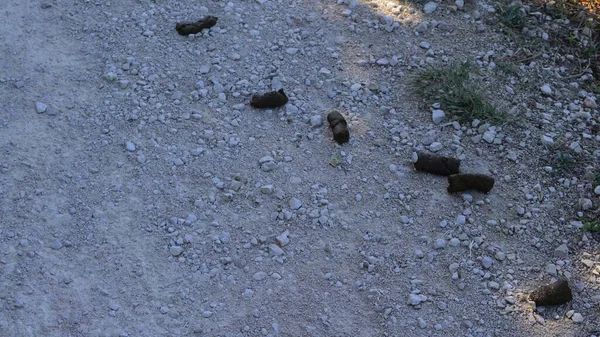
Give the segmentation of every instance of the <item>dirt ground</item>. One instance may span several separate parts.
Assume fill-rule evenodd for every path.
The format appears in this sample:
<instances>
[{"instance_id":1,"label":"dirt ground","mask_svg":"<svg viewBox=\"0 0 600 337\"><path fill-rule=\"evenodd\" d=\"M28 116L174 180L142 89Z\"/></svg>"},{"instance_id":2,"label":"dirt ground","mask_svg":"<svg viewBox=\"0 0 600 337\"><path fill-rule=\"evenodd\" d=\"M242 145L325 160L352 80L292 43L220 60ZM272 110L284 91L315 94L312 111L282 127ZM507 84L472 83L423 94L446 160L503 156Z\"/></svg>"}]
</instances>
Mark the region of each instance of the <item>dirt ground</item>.
<instances>
[{"instance_id":1,"label":"dirt ground","mask_svg":"<svg viewBox=\"0 0 600 337\"><path fill-rule=\"evenodd\" d=\"M509 34L502 29L492 2L449 2L433 3L385 1L259 0L206 1L188 0L1 0L0 11L0 336L490 336L594 336L600 334L600 253L597 235L579 228L598 215L599 198L584 168L600 161L597 100L590 88L594 75L578 68L573 57L552 49L552 41L567 24L527 9L529 18L541 18L540 26ZM467 60L480 70L477 78L487 97L516 122L500 125L446 119L434 124L431 107L410 89L409 78L425 68ZM461 171L487 174L496 178L492 192L447 193L447 178L415 171L411 159L415 149L462 159ZM525 297L530 290L567 277L575 298L565 305L534 309ZM260 110L248 106L252 94L284 88L290 100L283 108ZM334 142L325 115L334 108L343 113L349 122L351 142L340 146ZM194 37L179 36L175 30L175 22L196 20L206 15L218 16L218 25ZM581 172L556 173L562 163L547 164L561 143L581 156Z\"/></svg>"}]
</instances>

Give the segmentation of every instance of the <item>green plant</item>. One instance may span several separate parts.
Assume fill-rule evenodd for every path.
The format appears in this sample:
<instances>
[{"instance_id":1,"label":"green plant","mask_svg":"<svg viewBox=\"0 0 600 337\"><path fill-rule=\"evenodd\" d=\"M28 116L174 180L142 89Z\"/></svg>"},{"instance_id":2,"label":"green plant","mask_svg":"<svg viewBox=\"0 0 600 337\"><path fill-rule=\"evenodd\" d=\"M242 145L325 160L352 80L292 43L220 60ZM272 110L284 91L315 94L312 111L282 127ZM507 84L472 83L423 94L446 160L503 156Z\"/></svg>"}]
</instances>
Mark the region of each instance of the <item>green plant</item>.
<instances>
[{"instance_id":1,"label":"green plant","mask_svg":"<svg viewBox=\"0 0 600 337\"><path fill-rule=\"evenodd\" d=\"M582 228L583 231L592 232L596 232L596 233L600 232L600 224L597 219L596 221L591 221L585 222Z\"/></svg>"},{"instance_id":2,"label":"green plant","mask_svg":"<svg viewBox=\"0 0 600 337\"><path fill-rule=\"evenodd\" d=\"M547 165L553 167L553 174L572 175L581 175L585 170L586 165L590 164L590 160L580 153L578 153L571 149L561 142L557 142L549 154L544 157L543 162Z\"/></svg>"},{"instance_id":3,"label":"green plant","mask_svg":"<svg viewBox=\"0 0 600 337\"><path fill-rule=\"evenodd\" d=\"M522 29L525 25L525 16L521 9L521 7L516 5L512 5L507 7L500 7L498 11L499 21L506 26L511 28L518 29Z\"/></svg>"},{"instance_id":4,"label":"green plant","mask_svg":"<svg viewBox=\"0 0 600 337\"><path fill-rule=\"evenodd\" d=\"M342 156L338 154L334 154L330 159L329 163L332 167L336 167L342 164L343 160Z\"/></svg>"},{"instance_id":5,"label":"green plant","mask_svg":"<svg viewBox=\"0 0 600 337\"><path fill-rule=\"evenodd\" d=\"M500 61L496 63L497 69L507 75L512 75L516 73L515 64L509 61Z\"/></svg>"},{"instance_id":6,"label":"green plant","mask_svg":"<svg viewBox=\"0 0 600 337\"><path fill-rule=\"evenodd\" d=\"M442 67L432 67L422 71L412 76L410 80L410 84L415 93L430 103L438 102L446 112L462 121L470 121L474 119L484 120L495 123L502 123L505 119L505 114L498 113L495 106L487 102L484 98L483 91L470 81L470 69L471 67L469 63L463 63L459 64L452 64Z\"/></svg>"}]
</instances>

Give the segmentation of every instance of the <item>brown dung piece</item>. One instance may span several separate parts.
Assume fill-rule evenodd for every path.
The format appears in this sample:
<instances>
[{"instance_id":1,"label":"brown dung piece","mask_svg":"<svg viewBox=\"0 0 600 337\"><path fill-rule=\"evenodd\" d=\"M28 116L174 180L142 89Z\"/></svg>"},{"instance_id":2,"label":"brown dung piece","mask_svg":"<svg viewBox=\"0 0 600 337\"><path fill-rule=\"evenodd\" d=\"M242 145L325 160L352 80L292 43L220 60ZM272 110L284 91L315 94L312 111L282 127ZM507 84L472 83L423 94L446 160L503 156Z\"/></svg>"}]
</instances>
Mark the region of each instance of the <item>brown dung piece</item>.
<instances>
[{"instance_id":1,"label":"brown dung piece","mask_svg":"<svg viewBox=\"0 0 600 337\"><path fill-rule=\"evenodd\" d=\"M416 170L434 174L446 176L459 173L460 160L454 158L448 157L438 156L433 154L429 154L424 152L417 152L417 160L414 164Z\"/></svg>"},{"instance_id":2,"label":"brown dung piece","mask_svg":"<svg viewBox=\"0 0 600 337\"><path fill-rule=\"evenodd\" d=\"M345 119L342 114L337 111L332 111L327 115L327 119L333 134L333 138L337 143L342 144L348 142L350 136L348 127Z\"/></svg>"},{"instance_id":3,"label":"brown dung piece","mask_svg":"<svg viewBox=\"0 0 600 337\"><path fill-rule=\"evenodd\" d=\"M192 34L196 34L200 32L205 29L212 27L217 23L218 18L214 16L207 16L195 22L184 22L176 24L176 29L179 34L186 36Z\"/></svg>"},{"instance_id":4,"label":"brown dung piece","mask_svg":"<svg viewBox=\"0 0 600 337\"><path fill-rule=\"evenodd\" d=\"M288 102L288 98L283 89L279 89L281 90L268 92L262 95L254 95L251 99L250 106L257 108L273 108L280 107L284 105Z\"/></svg>"},{"instance_id":5,"label":"brown dung piece","mask_svg":"<svg viewBox=\"0 0 600 337\"><path fill-rule=\"evenodd\" d=\"M484 193L488 193L493 187L495 182L493 177L487 175L479 174L456 174L448 176L448 181L449 185L447 190L451 193L472 190L476 190Z\"/></svg>"},{"instance_id":6,"label":"brown dung piece","mask_svg":"<svg viewBox=\"0 0 600 337\"><path fill-rule=\"evenodd\" d=\"M572 300L572 292L566 279L562 279L552 284L539 287L530 294L529 299L535 302L539 306L556 305L560 305L568 302Z\"/></svg>"}]
</instances>

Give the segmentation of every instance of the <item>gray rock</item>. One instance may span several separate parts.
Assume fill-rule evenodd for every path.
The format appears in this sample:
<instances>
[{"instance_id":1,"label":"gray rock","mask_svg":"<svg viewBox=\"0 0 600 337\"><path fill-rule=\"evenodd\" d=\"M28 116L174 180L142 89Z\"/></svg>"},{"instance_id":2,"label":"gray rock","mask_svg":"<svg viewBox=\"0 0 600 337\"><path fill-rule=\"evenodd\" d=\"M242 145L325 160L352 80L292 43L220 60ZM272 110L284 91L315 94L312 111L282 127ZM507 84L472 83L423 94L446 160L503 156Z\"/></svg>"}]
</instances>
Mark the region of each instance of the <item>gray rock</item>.
<instances>
[{"instance_id":1,"label":"gray rock","mask_svg":"<svg viewBox=\"0 0 600 337\"><path fill-rule=\"evenodd\" d=\"M554 141L552 137L546 135L542 135L541 139L541 143L546 146L553 147L555 145Z\"/></svg>"},{"instance_id":2,"label":"gray rock","mask_svg":"<svg viewBox=\"0 0 600 337\"><path fill-rule=\"evenodd\" d=\"M548 264L546 267L546 272L551 275L554 276L558 275L557 274L557 269L556 265L552 264Z\"/></svg>"},{"instance_id":3,"label":"gray rock","mask_svg":"<svg viewBox=\"0 0 600 337\"><path fill-rule=\"evenodd\" d=\"M593 206L593 204L591 200L587 198L580 198L578 203L581 210L586 211L592 208Z\"/></svg>"},{"instance_id":4,"label":"gray rock","mask_svg":"<svg viewBox=\"0 0 600 337\"><path fill-rule=\"evenodd\" d=\"M455 3L458 9L461 10L464 8L464 0L456 0Z\"/></svg>"},{"instance_id":5,"label":"gray rock","mask_svg":"<svg viewBox=\"0 0 600 337\"><path fill-rule=\"evenodd\" d=\"M323 119L321 115L315 115L310 118L310 125L315 128L318 127L322 126L323 122Z\"/></svg>"},{"instance_id":6,"label":"gray rock","mask_svg":"<svg viewBox=\"0 0 600 337\"><path fill-rule=\"evenodd\" d=\"M286 49L286 53L290 55L294 55L298 52L298 48L291 48L291 47Z\"/></svg>"},{"instance_id":7,"label":"gray rock","mask_svg":"<svg viewBox=\"0 0 600 337\"><path fill-rule=\"evenodd\" d=\"M428 31L429 27L429 23L426 21L422 21L416 26L415 31L419 33L424 33Z\"/></svg>"},{"instance_id":8,"label":"gray rock","mask_svg":"<svg viewBox=\"0 0 600 337\"><path fill-rule=\"evenodd\" d=\"M202 74L208 74L210 71L210 65L204 65L199 68L199 72Z\"/></svg>"},{"instance_id":9,"label":"gray rock","mask_svg":"<svg viewBox=\"0 0 600 337\"><path fill-rule=\"evenodd\" d=\"M289 235L289 231L286 231L276 237L276 240L281 247L284 247L289 244L290 241L288 237Z\"/></svg>"},{"instance_id":10,"label":"gray rock","mask_svg":"<svg viewBox=\"0 0 600 337\"><path fill-rule=\"evenodd\" d=\"M50 248L55 250L59 250L63 247L62 243L58 240L53 240L49 245Z\"/></svg>"},{"instance_id":11,"label":"gray rock","mask_svg":"<svg viewBox=\"0 0 600 337\"><path fill-rule=\"evenodd\" d=\"M446 241L443 239L436 239L434 243L434 248L437 249L442 249L446 247Z\"/></svg>"},{"instance_id":12,"label":"gray rock","mask_svg":"<svg viewBox=\"0 0 600 337\"><path fill-rule=\"evenodd\" d=\"M482 137L486 142L492 144L496 136L495 132L491 131L486 131L483 135L483 137Z\"/></svg>"},{"instance_id":13,"label":"gray rock","mask_svg":"<svg viewBox=\"0 0 600 337\"><path fill-rule=\"evenodd\" d=\"M429 149L433 152L436 152L442 149L443 147L443 145L439 142L434 142L429 145Z\"/></svg>"},{"instance_id":14,"label":"gray rock","mask_svg":"<svg viewBox=\"0 0 600 337\"><path fill-rule=\"evenodd\" d=\"M46 114L50 116L54 116L58 114L58 112L56 108L52 106L49 106L46 111Z\"/></svg>"},{"instance_id":15,"label":"gray rock","mask_svg":"<svg viewBox=\"0 0 600 337\"><path fill-rule=\"evenodd\" d=\"M170 252L172 256L176 257L182 254L183 252L183 248L180 246L171 246L170 248Z\"/></svg>"},{"instance_id":16,"label":"gray rock","mask_svg":"<svg viewBox=\"0 0 600 337\"><path fill-rule=\"evenodd\" d=\"M493 262L492 258L485 256L484 256L481 261L484 269L488 269L492 267Z\"/></svg>"},{"instance_id":17,"label":"gray rock","mask_svg":"<svg viewBox=\"0 0 600 337\"><path fill-rule=\"evenodd\" d=\"M595 100L595 98L589 96L584 99L584 106L585 106L592 109L596 109L598 106L598 105Z\"/></svg>"},{"instance_id":18,"label":"gray rock","mask_svg":"<svg viewBox=\"0 0 600 337\"><path fill-rule=\"evenodd\" d=\"M270 244L272 245L269 245L269 251L271 256L280 256L284 254L285 252L278 246L274 244Z\"/></svg>"},{"instance_id":19,"label":"gray rock","mask_svg":"<svg viewBox=\"0 0 600 337\"><path fill-rule=\"evenodd\" d=\"M268 184L270 185L265 185L260 188L260 192L264 194L271 194L273 191L273 185Z\"/></svg>"},{"instance_id":20,"label":"gray rock","mask_svg":"<svg viewBox=\"0 0 600 337\"><path fill-rule=\"evenodd\" d=\"M430 14L434 12L437 8L437 3L430 1L432 2L427 2L424 6L424 10L425 14Z\"/></svg>"},{"instance_id":21,"label":"gray rock","mask_svg":"<svg viewBox=\"0 0 600 337\"><path fill-rule=\"evenodd\" d=\"M584 321L584 317L579 313L574 313L571 318L574 323L582 323Z\"/></svg>"},{"instance_id":22,"label":"gray rock","mask_svg":"<svg viewBox=\"0 0 600 337\"><path fill-rule=\"evenodd\" d=\"M498 251L497 253L496 251L495 257L498 261L502 261L505 260L506 256L504 252Z\"/></svg>"},{"instance_id":23,"label":"gray rock","mask_svg":"<svg viewBox=\"0 0 600 337\"><path fill-rule=\"evenodd\" d=\"M408 300L408 304L413 305L411 306L416 306L423 302L427 300L427 298L425 295L419 294L415 294L411 293L409 296Z\"/></svg>"},{"instance_id":24,"label":"gray rock","mask_svg":"<svg viewBox=\"0 0 600 337\"><path fill-rule=\"evenodd\" d=\"M267 277L267 273L262 271L261 271L254 273L252 277L254 278L253 279L258 281L263 280Z\"/></svg>"},{"instance_id":25,"label":"gray rock","mask_svg":"<svg viewBox=\"0 0 600 337\"><path fill-rule=\"evenodd\" d=\"M298 210L301 206L302 208L302 202L298 199L294 197L292 197L289 201L289 205L292 210Z\"/></svg>"},{"instance_id":26,"label":"gray rock","mask_svg":"<svg viewBox=\"0 0 600 337\"><path fill-rule=\"evenodd\" d=\"M562 259L566 259L568 256L569 250L565 243L559 246L554 250L554 257L557 258Z\"/></svg>"}]
</instances>

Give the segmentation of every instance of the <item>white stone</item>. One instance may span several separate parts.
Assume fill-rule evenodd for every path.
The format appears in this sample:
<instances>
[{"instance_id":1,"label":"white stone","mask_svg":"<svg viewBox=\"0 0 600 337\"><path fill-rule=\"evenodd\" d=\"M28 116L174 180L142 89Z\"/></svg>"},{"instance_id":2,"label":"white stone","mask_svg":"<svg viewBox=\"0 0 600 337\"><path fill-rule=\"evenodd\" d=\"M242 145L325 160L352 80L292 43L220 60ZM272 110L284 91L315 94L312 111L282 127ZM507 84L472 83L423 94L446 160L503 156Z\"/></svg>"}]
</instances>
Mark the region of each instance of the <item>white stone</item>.
<instances>
[{"instance_id":1,"label":"white stone","mask_svg":"<svg viewBox=\"0 0 600 337\"><path fill-rule=\"evenodd\" d=\"M438 124L442 122L445 118L446 116L444 111L439 109L437 109L432 111L432 120L434 124Z\"/></svg>"},{"instance_id":2,"label":"white stone","mask_svg":"<svg viewBox=\"0 0 600 337\"><path fill-rule=\"evenodd\" d=\"M486 142L492 144L494 140L496 135L495 132L491 131L486 131L483 135L483 137L482 137Z\"/></svg>"},{"instance_id":3,"label":"white stone","mask_svg":"<svg viewBox=\"0 0 600 337\"><path fill-rule=\"evenodd\" d=\"M574 323L579 323L583 322L584 318L580 313L574 313L571 318Z\"/></svg>"},{"instance_id":4,"label":"white stone","mask_svg":"<svg viewBox=\"0 0 600 337\"><path fill-rule=\"evenodd\" d=\"M134 152L136 149L136 147L134 143L130 141L127 141L126 144L126 150L130 152Z\"/></svg>"},{"instance_id":5,"label":"white stone","mask_svg":"<svg viewBox=\"0 0 600 337\"><path fill-rule=\"evenodd\" d=\"M38 113L42 113L46 112L48 108L46 104L39 102L37 102L35 103L36 107L36 112Z\"/></svg>"},{"instance_id":6,"label":"white stone","mask_svg":"<svg viewBox=\"0 0 600 337\"><path fill-rule=\"evenodd\" d=\"M461 10L464 8L464 0L456 0L455 3L458 9Z\"/></svg>"},{"instance_id":7,"label":"white stone","mask_svg":"<svg viewBox=\"0 0 600 337\"><path fill-rule=\"evenodd\" d=\"M549 84L544 84L540 89L543 94L548 96L552 95L552 90Z\"/></svg>"},{"instance_id":8,"label":"white stone","mask_svg":"<svg viewBox=\"0 0 600 337\"><path fill-rule=\"evenodd\" d=\"M386 58L382 58L380 59L375 62L379 65L388 65L389 63L389 62Z\"/></svg>"},{"instance_id":9,"label":"white stone","mask_svg":"<svg viewBox=\"0 0 600 337\"><path fill-rule=\"evenodd\" d=\"M433 142L429 147L429 148L432 152L436 152L442 149L443 147L443 145L441 143L437 142Z\"/></svg>"},{"instance_id":10,"label":"white stone","mask_svg":"<svg viewBox=\"0 0 600 337\"><path fill-rule=\"evenodd\" d=\"M286 53L290 55L294 55L298 52L298 48L287 48L286 51Z\"/></svg>"},{"instance_id":11,"label":"white stone","mask_svg":"<svg viewBox=\"0 0 600 337\"><path fill-rule=\"evenodd\" d=\"M545 135L542 135L541 140L541 141L543 145L552 147L555 144L553 138L549 136Z\"/></svg>"}]
</instances>

